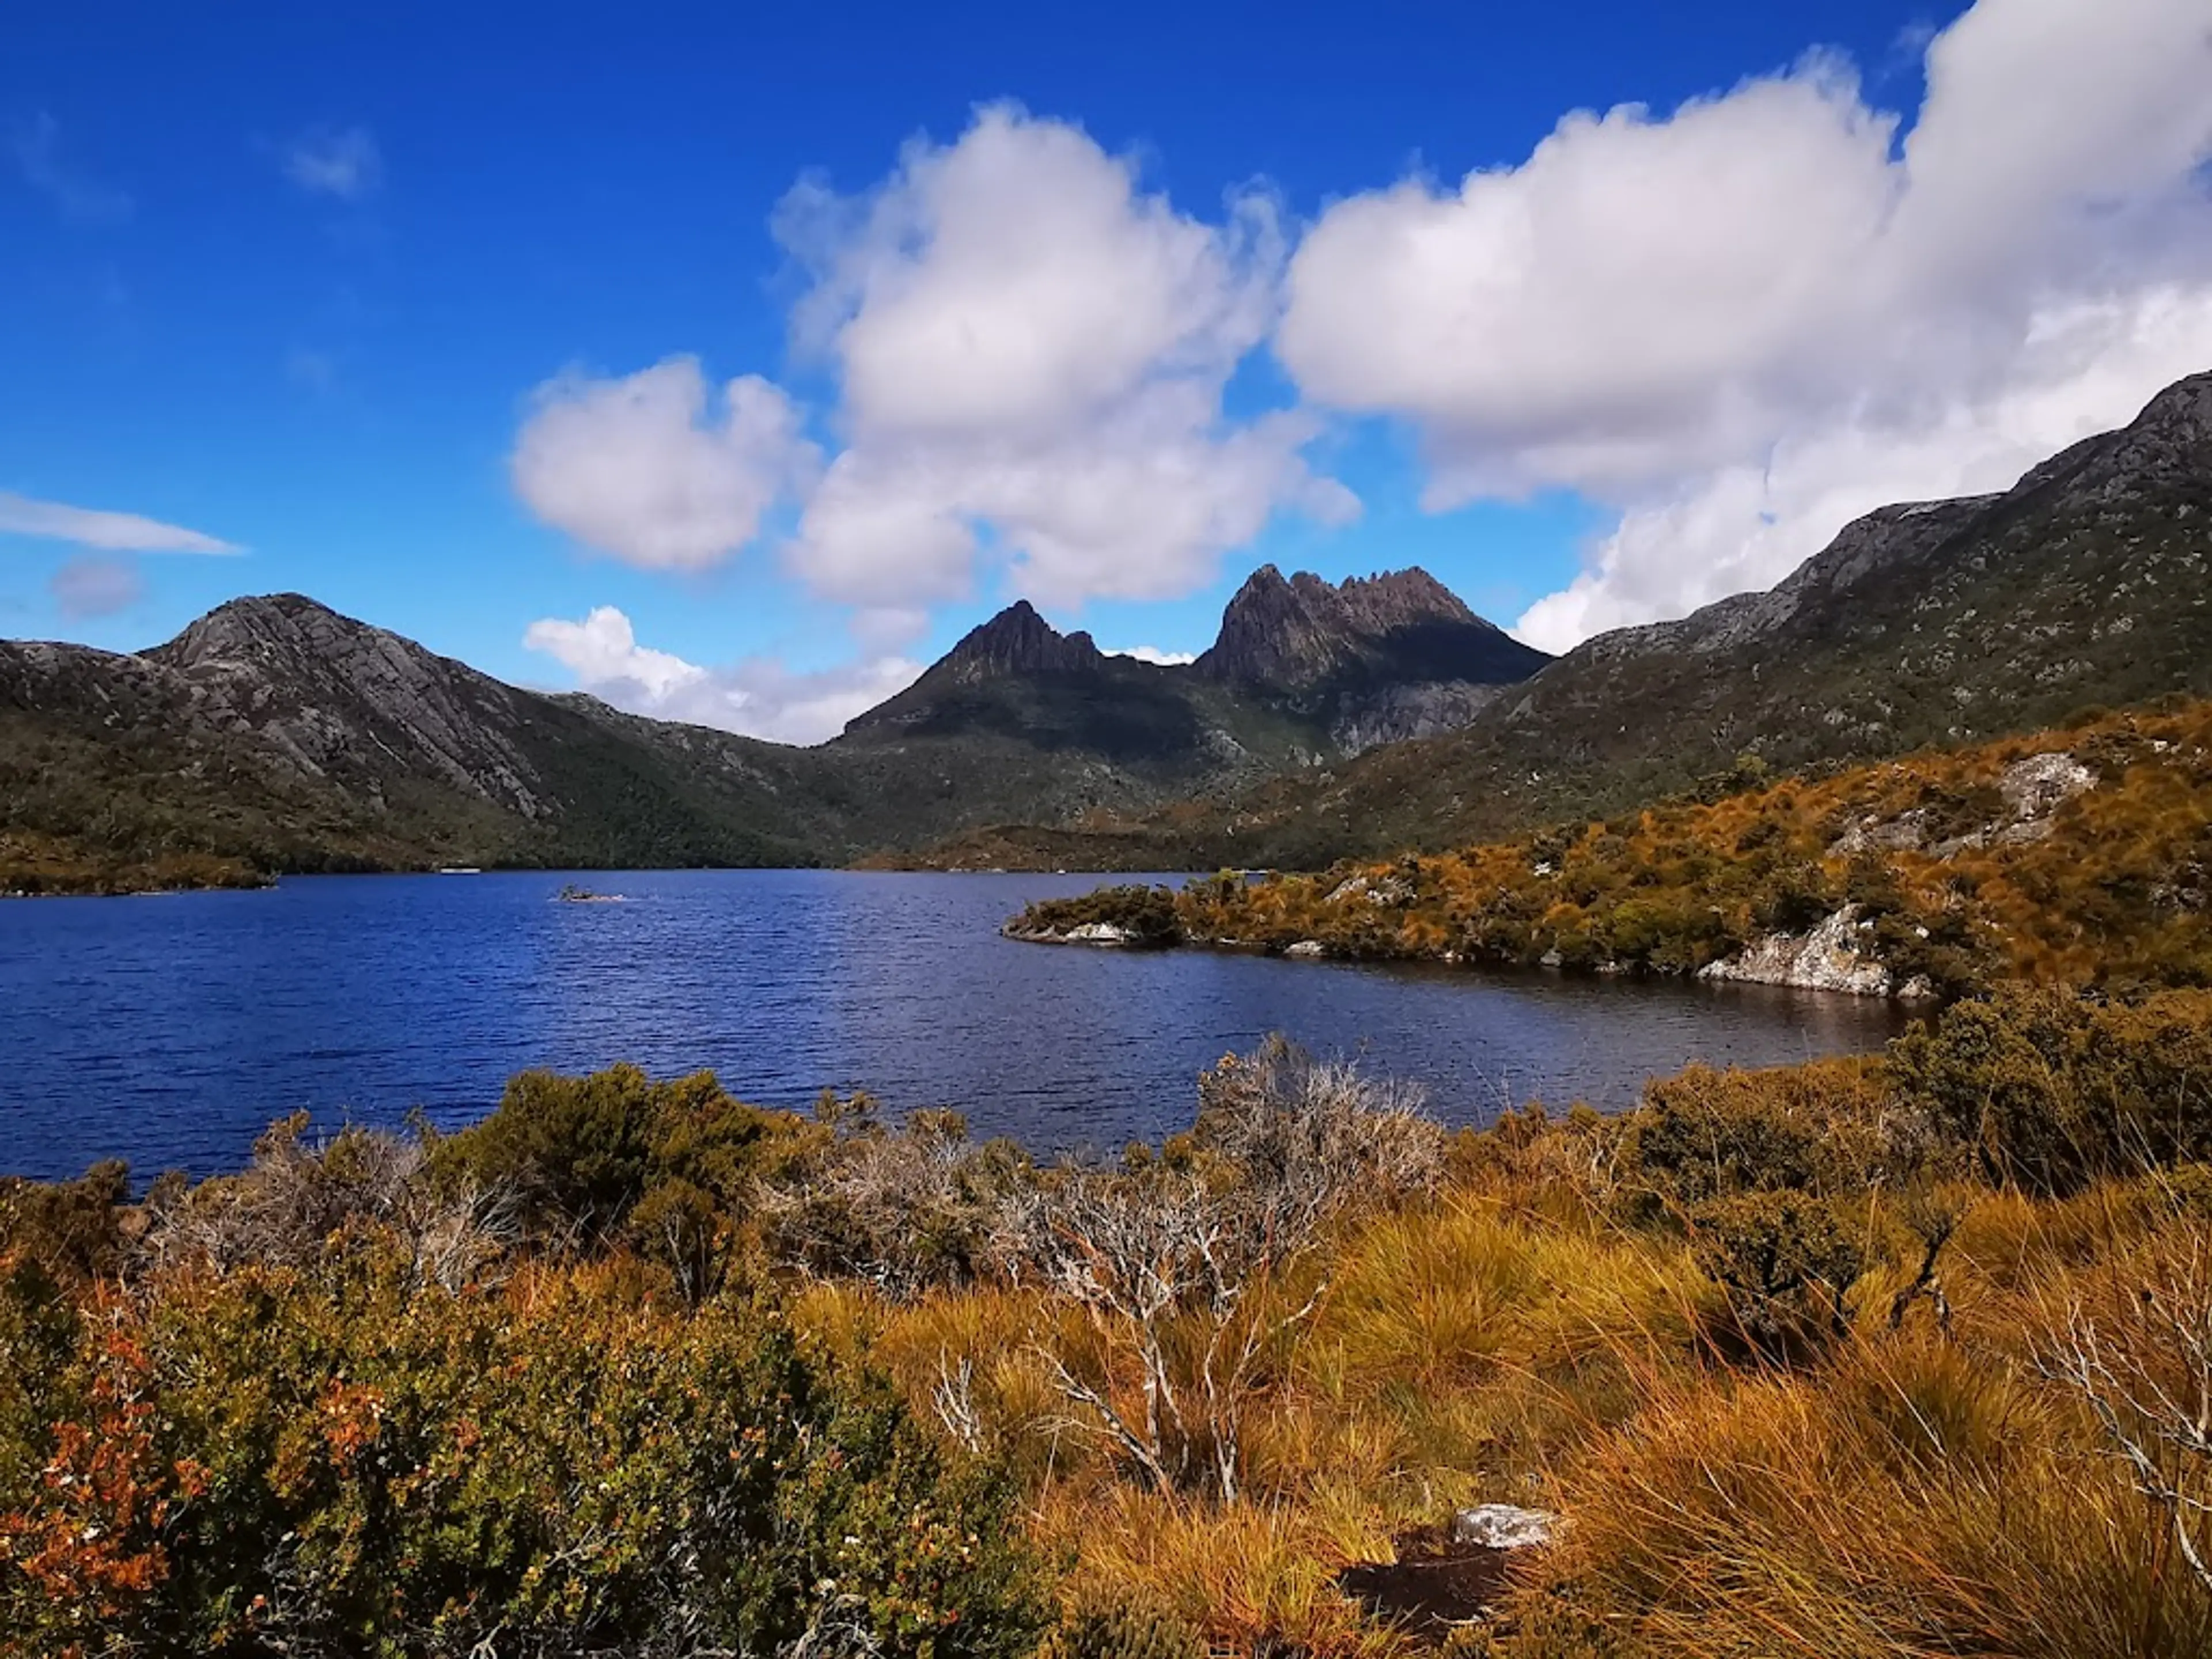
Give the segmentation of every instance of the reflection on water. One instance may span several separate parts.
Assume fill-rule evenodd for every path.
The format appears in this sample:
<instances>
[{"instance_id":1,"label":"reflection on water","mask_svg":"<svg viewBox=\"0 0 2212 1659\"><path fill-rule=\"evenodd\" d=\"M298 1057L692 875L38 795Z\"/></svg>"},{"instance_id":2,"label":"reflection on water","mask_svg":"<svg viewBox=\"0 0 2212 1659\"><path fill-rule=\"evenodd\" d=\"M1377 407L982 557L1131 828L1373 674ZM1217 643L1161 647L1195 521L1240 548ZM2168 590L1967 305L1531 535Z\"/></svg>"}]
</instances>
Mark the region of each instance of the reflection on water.
<instances>
[{"instance_id":1,"label":"reflection on water","mask_svg":"<svg viewBox=\"0 0 2212 1659\"><path fill-rule=\"evenodd\" d=\"M736 1094L766 1104L805 1105L822 1089L868 1088L894 1110L953 1104L981 1134L1011 1133L1039 1148L1151 1139L1188 1122L1198 1070L1275 1030L1421 1083L1448 1121L1476 1123L1528 1098L1625 1106L1646 1079L1691 1061L1765 1065L1877 1047L1899 1028L1894 1010L1871 1000L1755 988L1653 985L1314 963L1207 953L1132 954L1017 945L997 937L1000 920L1030 898L1088 890L1090 877L720 872L590 876L624 903L554 903L561 874L295 878L271 891L0 904L0 1170L53 1177L118 1155L143 1173L173 1165L202 1172L237 1164L259 1127L291 1109L393 1123L418 1104L438 1123L462 1122L495 1104L506 1077L530 1066L578 1070L629 1059L659 1074L711 1066Z\"/></svg>"}]
</instances>

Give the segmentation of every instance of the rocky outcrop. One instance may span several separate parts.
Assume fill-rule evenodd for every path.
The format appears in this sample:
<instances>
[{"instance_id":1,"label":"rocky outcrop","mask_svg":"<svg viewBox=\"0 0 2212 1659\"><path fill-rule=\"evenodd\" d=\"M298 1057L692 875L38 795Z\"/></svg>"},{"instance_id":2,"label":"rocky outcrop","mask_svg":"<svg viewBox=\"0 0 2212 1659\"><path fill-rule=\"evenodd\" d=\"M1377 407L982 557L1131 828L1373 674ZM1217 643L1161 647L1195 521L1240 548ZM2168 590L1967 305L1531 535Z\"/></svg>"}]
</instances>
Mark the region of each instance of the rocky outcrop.
<instances>
[{"instance_id":1,"label":"rocky outcrop","mask_svg":"<svg viewBox=\"0 0 2212 1659\"><path fill-rule=\"evenodd\" d=\"M1159 942L1141 938L1135 931L1111 923L1096 921L1063 928L1024 927L1010 924L1001 931L1006 938L1024 943L1081 945L1105 948L1157 947Z\"/></svg>"},{"instance_id":2,"label":"rocky outcrop","mask_svg":"<svg viewBox=\"0 0 2212 1659\"><path fill-rule=\"evenodd\" d=\"M1502 1603L1509 1582L1509 1564L1515 1555L1554 1542L1564 1522L1553 1512L1492 1503L1458 1511L1448 1524L1401 1534L1395 1539L1392 1561L1357 1563L1340 1572L1337 1584L1375 1620L1440 1644L1454 1639L1453 1633L1486 1620Z\"/></svg>"},{"instance_id":3,"label":"rocky outcrop","mask_svg":"<svg viewBox=\"0 0 2212 1659\"><path fill-rule=\"evenodd\" d=\"M1846 856L1866 852L1923 851L1946 860L1965 850L2031 842L2045 838L2051 831L2051 815L2066 801L2096 787L2098 775L2063 750L2031 756L2008 766L1996 780L1996 793L2003 805L2000 816L1937 841L1936 816L1929 808L1915 807L1892 816L1868 815L1850 824L1831 846L1831 854Z\"/></svg>"},{"instance_id":4,"label":"rocky outcrop","mask_svg":"<svg viewBox=\"0 0 2212 1659\"><path fill-rule=\"evenodd\" d=\"M1925 981L1916 979L1899 986L1889 969L1865 950L1873 923L1861 921L1859 907L1847 904L1805 935L1772 934L1734 956L1711 963L1699 970L1698 977L1707 981L1753 983L1917 1000L1935 994Z\"/></svg>"}]
</instances>

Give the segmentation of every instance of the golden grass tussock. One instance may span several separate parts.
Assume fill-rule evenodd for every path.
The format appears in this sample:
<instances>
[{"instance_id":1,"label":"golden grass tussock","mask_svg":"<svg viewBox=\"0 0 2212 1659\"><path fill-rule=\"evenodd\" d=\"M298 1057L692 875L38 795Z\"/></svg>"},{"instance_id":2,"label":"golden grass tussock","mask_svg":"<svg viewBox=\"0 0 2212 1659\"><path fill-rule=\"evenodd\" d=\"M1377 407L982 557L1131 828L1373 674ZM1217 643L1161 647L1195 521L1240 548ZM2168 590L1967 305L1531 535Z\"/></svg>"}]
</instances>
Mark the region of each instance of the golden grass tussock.
<instances>
[{"instance_id":1,"label":"golden grass tussock","mask_svg":"<svg viewBox=\"0 0 2212 1659\"><path fill-rule=\"evenodd\" d=\"M2053 1654L2088 1656L2197 1653L2212 1642L2212 1601L2175 1561L2162 1524L2097 1443L2084 1413L2006 1360L1917 1335L1857 1344L1825 1375L1673 1379L1641 1403L1632 1428L1596 1445L1561 1479L1560 1498L1575 1523L1550 1570L1630 1616L1650 1652L1686 1655Z\"/></svg>"}]
</instances>

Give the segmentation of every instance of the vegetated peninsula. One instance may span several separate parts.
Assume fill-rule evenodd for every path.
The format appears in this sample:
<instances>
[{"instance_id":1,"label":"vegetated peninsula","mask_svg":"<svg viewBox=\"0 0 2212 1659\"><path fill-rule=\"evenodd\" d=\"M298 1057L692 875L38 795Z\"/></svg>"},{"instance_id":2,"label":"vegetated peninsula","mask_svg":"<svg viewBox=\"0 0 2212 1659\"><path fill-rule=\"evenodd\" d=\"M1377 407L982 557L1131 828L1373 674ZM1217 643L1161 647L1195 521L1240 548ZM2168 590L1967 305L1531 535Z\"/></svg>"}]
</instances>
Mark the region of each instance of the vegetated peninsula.
<instances>
[{"instance_id":1,"label":"vegetated peninsula","mask_svg":"<svg viewBox=\"0 0 2212 1659\"><path fill-rule=\"evenodd\" d=\"M1605 973L1687 975L1911 998L1948 997L2014 979L2114 991L2212 983L2212 702L2178 699L2167 708L2084 718L2069 728L1847 769L1823 778L1763 781L1764 764L1749 754L1696 799L1443 854L1338 863L1318 875L1224 873L1173 890L1124 887L1034 904L1007 925L1011 936L1044 942L1164 946L1184 943L1302 956L1436 961Z\"/></svg>"},{"instance_id":2,"label":"vegetated peninsula","mask_svg":"<svg viewBox=\"0 0 2212 1659\"><path fill-rule=\"evenodd\" d=\"M1257 574L1226 609L1221 643L1198 665L1164 666L1101 653L1086 634L1061 635L1023 602L975 629L911 688L853 721L837 739L809 750L624 714L592 698L523 691L295 594L241 599L221 607L166 644L131 656L50 643L0 643L0 890L100 890L263 881L276 873L453 866L571 867L821 865L916 848L971 824L1018 817L1050 822L1178 799L1449 726L1548 659L1505 636L1419 570L1331 585L1269 569Z\"/></svg>"}]
</instances>

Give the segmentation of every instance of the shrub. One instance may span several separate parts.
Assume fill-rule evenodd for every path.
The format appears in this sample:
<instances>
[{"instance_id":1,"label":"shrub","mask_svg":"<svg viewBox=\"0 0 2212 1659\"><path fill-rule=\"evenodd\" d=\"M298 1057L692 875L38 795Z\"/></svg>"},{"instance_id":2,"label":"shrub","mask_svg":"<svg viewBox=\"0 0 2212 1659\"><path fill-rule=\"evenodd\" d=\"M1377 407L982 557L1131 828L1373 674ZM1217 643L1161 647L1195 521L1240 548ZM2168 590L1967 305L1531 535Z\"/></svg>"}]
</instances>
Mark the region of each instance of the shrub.
<instances>
[{"instance_id":1,"label":"shrub","mask_svg":"<svg viewBox=\"0 0 2212 1659\"><path fill-rule=\"evenodd\" d=\"M750 1208L757 1181L781 1168L809 1145L813 1133L793 1115L749 1106L727 1097L708 1072L657 1083L635 1066L621 1065L580 1078L532 1071L514 1079L491 1116L432 1146L433 1168L445 1182L508 1194L528 1237L558 1249L599 1249L628 1240L669 1267L694 1300L712 1293L735 1240L732 1223Z\"/></svg>"},{"instance_id":2,"label":"shrub","mask_svg":"<svg viewBox=\"0 0 2212 1659\"><path fill-rule=\"evenodd\" d=\"M318 1280L274 1269L173 1285L145 1310L117 1305L73 1356L88 1412L57 1427L49 1473L28 1503L0 1518L0 1623L32 1652L501 1654L783 1652L842 1629L855 1650L937 1659L1027 1656L1043 1631L1046 1583L1015 1529L1012 1489L991 1464L946 1462L878 1376L808 1355L771 1307L720 1302L690 1316L639 1305L590 1268L518 1296L410 1290L395 1264L358 1260Z\"/></svg>"},{"instance_id":3,"label":"shrub","mask_svg":"<svg viewBox=\"0 0 2212 1659\"><path fill-rule=\"evenodd\" d=\"M1903 1095L1950 1135L1972 1148L1985 1176L2048 1195L2076 1192L2094 1180L2212 1156L2212 994L2185 991L2160 994L2136 1006L2105 1005L2062 993L2013 989L1987 1002L1959 1005L1947 1011L1935 1028L1911 1034L1893 1045L1890 1064Z\"/></svg>"},{"instance_id":4,"label":"shrub","mask_svg":"<svg viewBox=\"0 0 2212 1659\"><path fill-rule=\"evenodd\" d=\"M1114 1449L1164 1493L1203 1489L1233 1503L1243 1490L1244 1428L1267 1364L1318 1308L1325 1279L1310 1276L1326 1224L1355 1206L1381 1206L1432 1186L1443 1169L1442 1132L1401 1091L1366 1081L1348 1066L1322 1063L1278 1038L1249 1058L1228 1057L1201 1079L1196 1127L1155 1156L1134 1147L1122 1169L1068 1169L1040 1206L1036 1231L1043 1279L1085 1314L1094 1340L1090 1355L1048 1354L1056 1384ZM1121 1378L1139 1377L1133 1404Z\"/></svg>"},{"instance_id":5,"label":"shrub","mask_svg":"<svg viewBox=\"0 0 2212 1659\"><path fill-rule=\"evenodd\" d=\"M1895 1184L1920 1171L1937 1156L1930 1134L1913 1114L1896 1109L1880 1071L1857 1060L1839 1060L1763 1071L1718 1070L1698 1065L1647 1086L1644 1103L1629 1119L1622 1152L1623 1178L1644 1198L1676 1209L1744 1192L1795 1189L1814 1194L1854 1192L1878 1181Z\"/></svg>"},{"instance_id":6,"label":"shrub","mask_svg":"<svg viewBox=\"0 0 2212 1659\"><path fill-rule=\"evenodd\" d=\"M1864 1251L1830 1202L1796 1193L1759 1192L1717 1200L1700 1207L1693 1217L1692 1242L1700 1267L1723 1289L1736 1323L1762 1352L1782 1358L1803 1340L1845 1334L1851 1316L1845 1298L1865 1269Z\"/></svg>"},{"instance_id":7,"label":"shrub","mask_svg":"<svg viewBox=\"0 0 2212 1659\"><path fill-rule=\"evenodd\" d=\"M127 1246L122 1224L129 1194L128 1168L118 1160L95 1164L84 1176L70 1182L44 1183L15 1177L0 1178L0 1255L17 1251L22 1261L70 1284L113 1273L121 1267Z\"/></svg>"},{"instance_id":8,"label":"shrub","mask_svg":"<svg viewBox=\"0 0 2212 1659\"><path fill-rule=\"evenodd\" d=\"M1024 1247L1016 1215L1024 1190L1037 1178L1027 1155L1009 1140L974 1145L957 1112L917 1112L898 1132L887 1132L864 1105L846 1133L818 1142L808 1158L788 1168L786 1179L763 1192L771 1247L784 1259L818 1276L864 1279L895 1296L908 1297L933 1285L969 1285L1008 1267Z\"/></svg>"},{"instance_id":9,"label":"shrub","mask_svg":"<svg viewBox=\"0 0 2212 1659\"><path fill-rule=\"evenodd\" d=\"M251 1165L238 1175L212 1178L191 1189L159 1183L148 1198L143 1255L156 1268L189 1263L226 1273L247 1264L306 1267L366 1243L405 1250L418 1276L456 1289L488 1267L511 1240L513 1219L501 1194L464 1181L434 1182L421 1140L352 1126L317 1145L307 1140L308 1117L303 1113L279 1121L256 1140Z\"/></svg>"}]
</instances>

